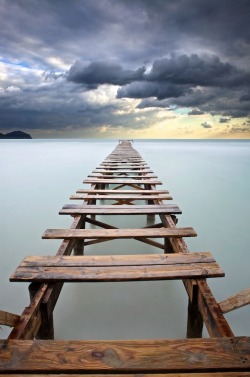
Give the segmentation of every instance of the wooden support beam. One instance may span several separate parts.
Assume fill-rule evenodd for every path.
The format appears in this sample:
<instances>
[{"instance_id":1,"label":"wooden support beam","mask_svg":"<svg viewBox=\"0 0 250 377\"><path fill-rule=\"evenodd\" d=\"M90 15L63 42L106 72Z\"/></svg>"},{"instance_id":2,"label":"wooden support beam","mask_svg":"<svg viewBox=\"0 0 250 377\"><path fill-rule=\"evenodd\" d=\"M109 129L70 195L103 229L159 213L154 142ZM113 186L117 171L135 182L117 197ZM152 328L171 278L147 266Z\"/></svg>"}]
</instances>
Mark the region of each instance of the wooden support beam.
<instances>
[{"instance_id":1,"label":"wooden support beam","mask_svg":"<svg viewBox=\"0 0 250 377\"><path fill-rule=\"evenodd\" d=\"M95 220L97 219L92 219L88 217L86 217L86 221L94 225L101 227L105 229L118 229L118 228L102 222ZM139 238L135 238L135 240L151 245L151 246L159 248L164 250L164 245L161 244L161 243L145 238L141 239ZM148 227L144 227L147 228L153 228L160 227L161 224L155 224L155 225ZM89 242L85 242L85 246L90 245L94 242L90 241ZM103 242L105 242L105 240L100 241Z\"/></svg>"},{"instance_id":2,"label":"wooden support beam","mask_svg":"<svg viewBox=\"0 0 250 377\"><path fill-rule=\"evenodd\" d=\"M42 319L41 324L37 333L35 336L36 339L54 339L54 328L53 313L51 312L49 316L47 311L42 310L42 302L41 300L40 306L40 310ZM39 291L40 285L39 283L31 283L29 286L30 299L31 301L32 302L36 295Z\"/></svg>"},{"instance_id":3,"label":"wooden support beam","mask_svg":"<svg viewBox=\"0 0 250 377\"><path fill-rule=\"evenodd\" d=\"M24 309L24 310L18 321L17 321L8 338L9 339L33 339L36 335L42 323L42 317L40 309L41 302L43 298L47 288L47 284L42 284L38 291L36 293L30 305Z\"/></svg>"},{"instance_id":4,"label":"wooden support beam","mask_svg":"<svg viewBox=\"0 0 250 377\"><path fill-rule=\"evenodd\" d=\"M198 295L199 291L198 286L195 281L192 281L192 284L193 290L191 298L189 298L188 306L188 310L187 331L187 338L202 338L203 322L202 316L199 309L198 300Z\"/></svg>"},{"instance_id":5,"label":"wooden support beam","mask_svg":"<svg viewBox=\"0 0 250 377\"><path fill-rule=\"evenodd\" d=\"M250 304L250 287L248 288L243 290L235 294L220 302L219 303L221 309L223 313L227 313L234 310Z\"/></svg>"},{"instance_id":6,"label":"wooden support beam","mask_svg":"<svg viewBox=\"0 0 250 377\"><path fill-rule=\"evenodd\" d=\"M11 327L15 326L20 317L21 316L12 313L0 310L0 325L3 325Z\"/></svg>"}]
</instances>

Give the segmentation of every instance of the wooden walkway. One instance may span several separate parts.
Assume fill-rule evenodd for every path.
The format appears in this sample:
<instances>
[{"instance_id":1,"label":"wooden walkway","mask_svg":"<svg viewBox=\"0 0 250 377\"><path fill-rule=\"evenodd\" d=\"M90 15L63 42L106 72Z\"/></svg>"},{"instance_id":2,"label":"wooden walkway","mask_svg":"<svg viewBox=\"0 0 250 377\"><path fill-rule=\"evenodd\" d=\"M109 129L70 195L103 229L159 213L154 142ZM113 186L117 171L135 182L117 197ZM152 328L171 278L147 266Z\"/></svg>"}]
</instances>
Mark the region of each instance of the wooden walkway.
<instances>
[{"instance_id":1,"label":"wooden walkway","mask_svg":"<svg viewBox=\"0 0 250 377\"><path fill-rule=\"evenodd\" d=\"M29 290L31 299L30 304L20 316L0 311L0 323L13 327L8 339L0 340L0 375L45 376L112 376L177 376L181 377L196 376L250 376L250 337L235 337L223 313L250 303L250 290L248 289L220 303L215 300L207 282L208 278L223 277L224 273L209 252L190 253L183 237L193 237L197 235L192 227L178 228L176 215L182 213L177 205L163 202L172 199L167 190L162 190L155 187L162 184L132 145L131 141L121 141L115 149L83 182L92 186L89 188L79 189L69 199L81 200L83 204L67 204L60 210L60 214L73 216L73 222L70 229L46 229L43 235L43 239L63 239L55 256L40 257L36 256L26 257L10 277L11 281L30 282ZM93 282L159 280L170 280L181 279L186 289L188 297L187 320L187 337L183 339L115 341L92 341L54 340L53 319L53 311L62 288L65 282ZM129 238L152 246L152 254L141 254L94 256L88 256L88 246L112 240ZM104 221L105 215L128 216L134 215L153 216L159 219L151 226L130 229L118 228ZM207 328L210 338L202 339L203 323Z\"/></svg>"}]
</instances>

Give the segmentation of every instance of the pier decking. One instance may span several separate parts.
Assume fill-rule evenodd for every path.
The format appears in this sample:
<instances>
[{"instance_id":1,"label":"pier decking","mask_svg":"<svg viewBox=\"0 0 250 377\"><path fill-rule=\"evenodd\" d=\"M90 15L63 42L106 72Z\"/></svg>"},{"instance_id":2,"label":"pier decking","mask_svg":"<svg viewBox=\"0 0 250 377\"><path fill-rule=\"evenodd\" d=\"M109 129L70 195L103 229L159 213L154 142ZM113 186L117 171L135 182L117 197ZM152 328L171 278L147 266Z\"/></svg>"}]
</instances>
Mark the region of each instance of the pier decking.
<instances>
[{"instance_id":1,"label":"pier decking","mask_svg":"<svg viewBox=\"0 0 250 377\"><path fill-rule=\"evenodd\" d=\"M207 282L209 278L223 277L224 273L210 252L190 252L184 240L185 237L193 237L197 235L192 227L177 227L177 215L181 215L181 209L175 204L165 204L164 201L173 199L167 190L157 188L162 184L141 156L133 147L131 141L120 141L114 151L82 182L92 187L79 189L69 199L74 200L82 200L82 204L65 204L59 214L74 216L70 229L47 229L43 234L43 239L61 239L62 243L55 255L26 257L12 274L9 280L19 282L29 282L30 304L20 315L0 312L0 323L13 327L8 339L0 341L0 376L10 375L35 376L42 375L59 376L129 376L144 375L149 377L172 376L186 377L191 376L250 376L250 337L235 337L223 313L250 303L250 288L219 303L215 299ZM168 280L182 279L188 295L188 308L187 333L185 339L110 341L54 340L53 311L64 283L73 282L115 282ZM151 254L135 254L132 249L125 255L120 255L118 250L113 249L112 255L88 255L88 246L118 239L130 239L150 245L153 249ZM128 216L137 215L154 217L156 222L142 228L119 228L104 221L106 215L119 216ZM203 324L205 324L210 338L202 339ZM91 230L88 225L94 226Z\"/></svg>"}]
</instances>

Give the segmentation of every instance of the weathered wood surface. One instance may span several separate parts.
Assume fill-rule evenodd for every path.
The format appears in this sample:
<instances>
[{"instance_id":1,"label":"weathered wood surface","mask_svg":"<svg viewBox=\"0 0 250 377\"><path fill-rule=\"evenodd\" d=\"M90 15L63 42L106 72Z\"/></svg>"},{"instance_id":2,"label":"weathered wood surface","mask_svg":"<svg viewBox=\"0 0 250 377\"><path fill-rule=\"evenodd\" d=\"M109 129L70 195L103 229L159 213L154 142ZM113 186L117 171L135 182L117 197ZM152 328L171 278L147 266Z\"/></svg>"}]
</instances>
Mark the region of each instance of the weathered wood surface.
<instances>
[{"instance_id":1,"label":"weathered wood surface","mask_svg":"<svg viewBox=\"0 0 250 377\"><path fill-rule=\"evenodd\" d=\"M21 316L12 313L0 310L0 325L10 326L11 327L15 326L20 317Z\"/></svg>"},{"instance_id":2,"label":"weathered wood surface","mask_svg":"<svg viewBox=\"0 0 250 377\"><path fill-rule=\"evenodd\" d=\"M156 175L152 174L131 175L125 174L107 174L101 173L103 174L90 174L86 177L90 178L107 179L145 179L159 178Z\"/></svg>"},{"instance_id":3,"label":"weathered wood surface","mask_svg":"<svg viewBox=\"0 0 250 377\"><path fill-rule=\"evenodd\" d=\"M114 195L112 194L101 195L99 194L93 195L71 195L70 198L72 200L97 199L95 200L121 200L119 199L126 200L151 200L155 199L168 200L172 200L173 198L169 195L162 195L164 194L158 195L129 195L121 194L119 195L118 193Z\"/></svg>"},{"instance_id":4,"label":"weathered wood surface","mask_svg":"<svg viewBox=\"0 0 250 377\"><path fill-rule=\"evenodd\" d=\"M94 173L104 173L108 174L127 173L137 173L141 174L148 173L153 173L153 171L149 169L141 169L137 170L135 169L131 169L123 168L114 170L102 169L100 167L99 171L98 169L91 171Z\"/></svg>"},{"instance_id":5,"label":"weathered wood surface","mask_svg":"<svg viewBox=\"0 0 250 377\"><path fill-rule=\"evenodd\" d=\"M250 287L237 293L220 302L219 303L221 309L223 313L227 313L234 310L242 307L246 305L250 304Z\"/></svg>"},{"instance_id":6,"label":"weathered wood surface","mask_svg":"<svg viewBox=\"0 0 250 377\"><path fill-rule=\"evenodd\" d=\"M174 205L136 205L132 206L128 205L115 205L117 206L109 205L77 205L69 204L71 205L66 205L60 210L59 214L66 214L73 215L88 214L111 215L109 214L118 215L122 215L122 214L126 215L153 214L161 214L159 213L168 214L180 214L181 212L178 206Z\"/></svg>"},{"instance_id":7,"label":"weathered wood surface","mask_svg":"<svg viewBox=\"0 0 250 377\"><path fill-rule=\"evenodd\" d=\"M103 373L107 372L124 373L151 373L160 373L223 372L230 372L235 371L239 373L246 371L250 372L250 337L234 337L236 338L168 340L126 341L75 341L71 340L45 341L18 341L14 340L8 341L0 340L0 372L15 372L20 373L29 371L35 373Z\"/></svg>"},{"instance_id":8,"label":"weathered wood surface","mask_svg":"<svg viewBox=\"0 0 250 377\"><path fill-rule=\"evenodd\" d=\"M147 258L144 256L114 256L90 257L83 256L65 257L60 259L51 257L43 258L30 257L25 259L10 278L10 281L31 281L50 282L54 281L73 282L100 282L121 281L154 280L167 280L171 279L218 277L224 276L224 273L219 266L214 260L211 254L194 253L186 255L154 255Z\"/></svg>"},{"instance_id":9,"label":"weathered wood surface","mask_svg":"<svg viewBox=\"0 0 250 377\"><path fill-rule=\"evenodd\" d=\"M138 161L131 159L124 159L122 160L104 160L100 163L100 167L102 165L121 165L122 167L128 165L134 166L135 165L140 165L144 166L147 165L147 162L143 160Z\"/></svg>"},{"instance_id":10,"label":"weathered wood surface","mask_svg":"<svg viewBox=\"0 0 250 377\"><path fill-rule=\"evenodd\" d=\"M145 195L167 194L170 192L167 190L146 190L142 188L139 190L125 190L105 189L98 189L94 190L88 189L79 189L75 192L79 193L83 193L96 194L108 194L117 195L132 194L132 195L136 194Z\"/></svg>"},{"instance_id":11,"label":"weathered wood surface","mask_svg":"<svg viewBox=\"0 0 250 377\"><path fill-rule=\"evenodd\" d=\"M151 265L164 265L183 264L210 263L215 262L213 255L208 252L195 252L197 253L173 254L169 255L163 254L146 254L124 255L99 255L69 256L33 256L25 257L19 267L54 267L76 267L85 266L91 267L130 266L135 266L142 265L146 266Z\"/></svg>"},{"instance_id":12,"label":"weathered wood surface","mask_svg":"<svg viewBox=\"0 0 250 377\"><path fill-rule=\"evenodd\" d=\"M158 373L153 372L149 373L140 373L139 377L250 377L250 372L214 372L204 372L200 371L199 373L195 372L181 373L177 372L173 373ZM60 372L59 376L62 377L138 377L138 374L138 373L105 373L107 372L99 373L77 373L77 374L69 372L70 373L62 373ZM20 372L20 374L16 372L6 374L1 372L1 377L11 377L15 376L30 377L43 377L48 376L48 373L38 372L40 373L26 373ZM54 374L55 373L49 373L49 377L58 377L58 373Z\"/></svg>"},{"instance_id":13,"label":"weathered wood surface","mask_svg":"<svg viewBox=\"0 0 250 377\"><path fill-rule=\"evenodd\" d=\"M174 229L160 228L153 229L148 228L130 229L47 229L42 236L43 239L68 239L75 238L79 239L106 238L118 238L127 239L143 237L153 238L168 237L194 237L198 235L192 227L188 227L186 228L178 228Z\"/></svg>"},{"instance_id":14,"label":"weathered wood surface","mask_svg":"<svg viewBox=\"0 0 250 377\"><path fill-rule=\"evenodd\" d=\"M93 184L107 183L114 184L119 184L123 183L128 184L147 184L162 185L162 182L158 180L143 178L143 177L139 179L135 179L125 178L124 176L118 179L106 178L98 178L86 179L82 182L84 183Z\"/></svg>"},{"instance_id":15,"label":"weathered wood surface","mask_svg":"<svg viewBox=\"0 0 250 377\"><path fill-rule=\"evenodd\" d=\"M130 170L133 172L136 172L134 171L138 170L143 173L145 170L145 172L150 170L151 172L151 168L148 166L143 166L137 167L139 166L133 166L129 165L125 164L127 165L117 166L98 166L95 168L97 171L98 172L102 170L106 170L104 171L110 170L110 171L115 173L119 171Z\"/></svg>"}]
</instances>

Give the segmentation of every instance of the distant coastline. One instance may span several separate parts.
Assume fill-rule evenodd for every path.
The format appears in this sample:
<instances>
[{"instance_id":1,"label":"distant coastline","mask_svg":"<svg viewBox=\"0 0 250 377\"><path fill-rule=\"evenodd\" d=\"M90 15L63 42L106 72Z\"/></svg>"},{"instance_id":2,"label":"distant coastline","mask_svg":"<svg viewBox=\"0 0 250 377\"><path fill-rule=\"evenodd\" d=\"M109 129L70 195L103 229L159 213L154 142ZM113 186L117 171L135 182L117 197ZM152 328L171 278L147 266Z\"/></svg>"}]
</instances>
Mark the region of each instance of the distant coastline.
<instances>
[{"instance_id":1,"label":"distant coastline","mask_svg":"<svg viewBox=\"0 0 250 377\"><path fill-rule=\"evenodd\" d=\"M20 131L15 131L5 134L0 133L0 139L32 139L31 135L28 134L24 132Z\"/></svg>"}]
</instances>

